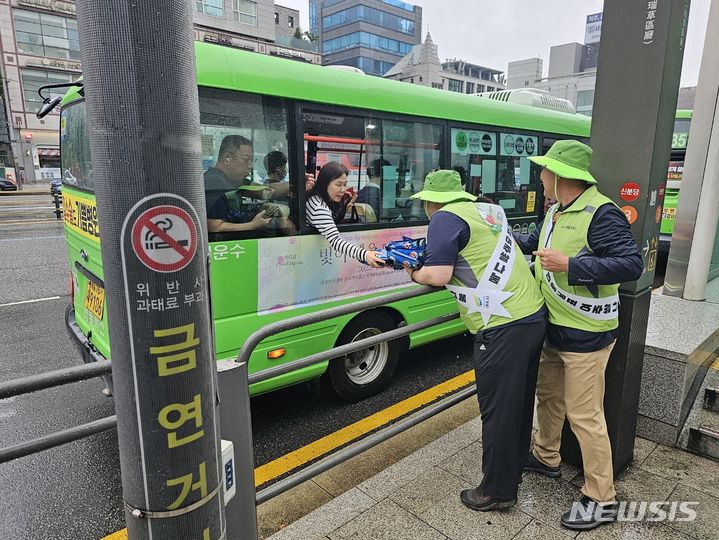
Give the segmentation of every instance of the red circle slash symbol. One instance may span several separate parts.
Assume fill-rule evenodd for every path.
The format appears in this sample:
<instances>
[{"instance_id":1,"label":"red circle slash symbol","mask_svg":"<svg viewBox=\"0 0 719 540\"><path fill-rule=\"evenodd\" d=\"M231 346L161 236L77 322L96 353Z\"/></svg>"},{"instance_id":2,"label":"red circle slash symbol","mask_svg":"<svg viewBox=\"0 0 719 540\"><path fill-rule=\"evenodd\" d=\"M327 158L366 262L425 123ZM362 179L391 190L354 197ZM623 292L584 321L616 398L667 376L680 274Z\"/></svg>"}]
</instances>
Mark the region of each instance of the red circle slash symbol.
<instances>
[{"instance_id":1,"label":"red circle slash symbol","mask_svg":"<svg viewBox=\"0 0 719 540\"><path fill-rule=\"evenodd\" d=\"M191 262L195 255L197 248L197 229L190 215L184 210L178 207L165 205L149 209L142 213L134 223L131 234L133 250L143 264L154 271L167 273L181 270Z\"/></svg>"}]
</instances>

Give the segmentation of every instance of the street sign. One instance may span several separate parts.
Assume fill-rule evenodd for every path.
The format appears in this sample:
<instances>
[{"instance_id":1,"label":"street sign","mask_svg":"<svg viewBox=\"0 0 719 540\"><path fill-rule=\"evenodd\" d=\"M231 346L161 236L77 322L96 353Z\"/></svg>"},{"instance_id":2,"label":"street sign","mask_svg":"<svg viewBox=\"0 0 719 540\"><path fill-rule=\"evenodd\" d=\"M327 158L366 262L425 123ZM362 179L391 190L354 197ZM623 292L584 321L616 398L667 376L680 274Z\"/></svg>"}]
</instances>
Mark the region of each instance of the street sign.
<instances>
[{"instance_id":1,"label":"street sign","mask_svg":"<svg viewBox=\"0 0 719 540\"><path fill-rule=\"evenodd\" d=\"M141 262L150 269L159 272L175 272L184 268L192 261L197 249L197 227L187 211L179 207L166 205L152 208L142 213L136 220L132 229L132 244L134 252Z\"/></svg>"}]
</instances>

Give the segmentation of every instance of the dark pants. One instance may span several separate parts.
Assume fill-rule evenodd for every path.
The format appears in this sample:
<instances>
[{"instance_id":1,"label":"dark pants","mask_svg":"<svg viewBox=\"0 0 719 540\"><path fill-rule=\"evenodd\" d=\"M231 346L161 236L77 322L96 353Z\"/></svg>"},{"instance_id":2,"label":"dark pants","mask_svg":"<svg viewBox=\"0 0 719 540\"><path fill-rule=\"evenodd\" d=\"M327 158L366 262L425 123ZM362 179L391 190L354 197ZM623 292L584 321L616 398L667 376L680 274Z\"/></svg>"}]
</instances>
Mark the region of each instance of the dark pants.
<instances>
[{"instance_id":1,"label":"dark pants","mask_svg":"<svg viewBox=\"0 0 719 540\"><path fill-rule=\"evenodd\" d=\"M482 442L483 446L482 469L485 475L479 487L484 495L502 499L516 499L518 485L530 446L538 366L546 331L546 318L541 318L532 322L508 325L500 328L484 330L477 333L474 346L474 363L477 385L477 393L482 421Z\"/></svg>"}]
</instances>

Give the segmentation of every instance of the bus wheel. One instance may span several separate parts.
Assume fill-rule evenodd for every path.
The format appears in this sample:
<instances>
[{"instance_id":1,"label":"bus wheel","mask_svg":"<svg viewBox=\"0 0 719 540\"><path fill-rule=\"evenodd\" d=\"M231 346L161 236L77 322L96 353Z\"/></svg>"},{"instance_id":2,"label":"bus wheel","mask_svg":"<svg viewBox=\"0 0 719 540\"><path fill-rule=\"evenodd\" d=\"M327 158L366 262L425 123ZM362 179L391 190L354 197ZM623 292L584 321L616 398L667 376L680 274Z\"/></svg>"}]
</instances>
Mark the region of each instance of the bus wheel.
<instances>
[{"instance_id":1,"label":"bus wheel","mask_svg":"<svg viewBox=\"0 0 719 540\"><path fill-rule=\"evenodd\" d=\"M335 359L330 362L326 375L332 391L341 398L351 402L356 402L376 394L388 385L398 364L402 340L392 340ZM381 312L371 312L360 315L350 322L340 334L337 345L342 345L370 337L396 328L396 322L388 315Z\"/></svg>"}]
</instances>

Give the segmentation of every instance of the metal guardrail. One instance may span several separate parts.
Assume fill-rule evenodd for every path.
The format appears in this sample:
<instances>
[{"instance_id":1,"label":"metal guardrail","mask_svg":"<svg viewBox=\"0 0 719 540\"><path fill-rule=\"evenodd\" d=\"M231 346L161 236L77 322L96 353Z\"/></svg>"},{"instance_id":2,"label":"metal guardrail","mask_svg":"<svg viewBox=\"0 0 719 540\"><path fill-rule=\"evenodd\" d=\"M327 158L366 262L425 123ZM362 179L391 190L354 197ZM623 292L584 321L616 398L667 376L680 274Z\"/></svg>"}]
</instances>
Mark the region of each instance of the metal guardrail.
<instances>
[{"instance_id":1,"label":"metal guardrail","mask_svg":"<svg viewBox=\"0 0 719 540\"><path fill-rule=\"evenodd\" d=\"M51 187L50 193L53 199L53 203L55 207L54 212L57 220L61 219L63 214L62 201L62 196L61 192L54 192Z\"/></svg>"},{"instance_id":2,"label":"metal guardrail","mask_svg":"<svg viewBox=\"0 0 719 540\"><path fill-rule=\"evenodd\" d=\"M0 399L4 399L45 389L89 379L108 374L111 372L111 361L98 361L93 363L70 367L39 374L24 377L0 383Z\"/></svg>"},{"instance_id":3,"label":"metal guardrail","mask_svg":"<svg viewBox=\"0 0 719 540\"><path fill-rule=\"evenodd\" d=\"M343 449L295 474L280 481L256 493L255 498L256 505L264 502L343 462L471 396L475 394L476 388L472 386L464 389L362 440L355 444ZM269 324L250 335L243 345L235 361L247 371L250 356L259 343L264 339L275 334L337 317L381 307L391 303L436 292L445 289L431 286L418 286L410 289L346 305L326 309L312 314L299 316ZM312 355L305 358L250 375L246 375L250 383L263 381L299 368L308 366L374 345L402 337L416 331L459 319L459 313L455 312L419 323L402 326L396 329ZM250 429L245 441L233 441L236 447L241 444L248 445L251 452L252 434ZM249 490L238 489L238 494Z\"/></svg>"},{"instance_id":4,"label":"metal guardrail","mask_svg":"<svg viewBox=\"0 0 719 540\"><path fill-rule=\"evenodd\" d=\"M475 385L463 389L355 443L256 493L253 488L246 493L238 488L238 493L244 493L244 503L250 496L253 504L260 504L416 425L461 401L475 395ZM444 289L427 286L418 286L402 291L346 305L330 308L307 315L302 315L267 325L250 335L243 345L235 361L242 369L247 370L249 357L257 346L266 338L281 332L346 315L386 306L391 303L432 293ZM248 384L239 392L245 392L249 401L249 384L260 382L292 371L402 337L414 332L451 321L460 317L456 312L411 325L403 325L396 329L347 344L288 363L252 374L244 373ZM0 400L105 375L111 372L111 361L99 361L84 365L62 369L0 383ZM116 427L117 421L115 415L0 449L0 464L9 461L86 437ZM236 445L252 446L252 433L249 429L243 441L232 441Z\"/></svg>"}]
</instances>

